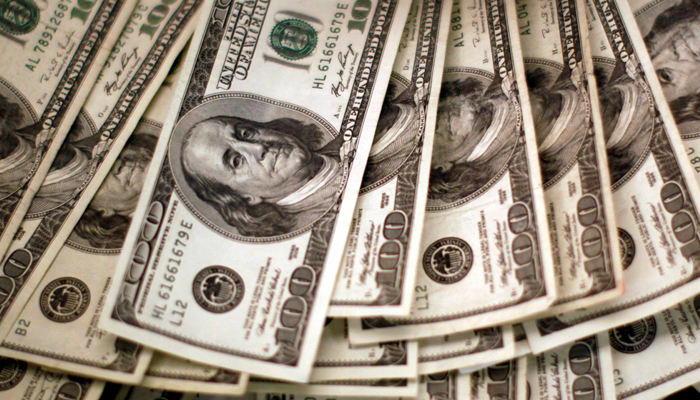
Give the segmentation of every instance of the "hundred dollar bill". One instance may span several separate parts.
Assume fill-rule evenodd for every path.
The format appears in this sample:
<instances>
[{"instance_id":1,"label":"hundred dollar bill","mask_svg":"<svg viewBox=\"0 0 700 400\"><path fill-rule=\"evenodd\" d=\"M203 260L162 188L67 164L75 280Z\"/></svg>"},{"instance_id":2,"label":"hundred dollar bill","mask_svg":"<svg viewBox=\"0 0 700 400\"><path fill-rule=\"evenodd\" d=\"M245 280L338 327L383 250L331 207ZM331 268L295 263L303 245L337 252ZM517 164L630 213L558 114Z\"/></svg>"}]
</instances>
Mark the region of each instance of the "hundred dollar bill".
<instances>
[{"instance_id":1,"label":"hundred dollar bill","mask_svg":"<svg viewBox=\"0 0 700 400\"><path fill-rule=\"evenodd\" d=\"M532 353L526 335L524 326L521 324L516 324L512 326L514 334L515 346L515 357L521 357L526 355Z\"/></svg>"},{"instance_id":2,"label":"hundred dollar bill","mask_svg":"<svg viewBox=\"0 0 700 400\"><path fill-rule=\"evenodd\" d=\"M363 346L352 346L348 340L347 324L345 319L328 320L323 333L310 380L312 382L321 382L331 380L403 378L415 379L418 374L418 361L419 347L417 342L387 342L375 345Z\"/></svg>"},{"instance_id":3,"label":"hundred dollar bill","mask_svg":"<svg viewBox=\"0 0 700 400\"><path fill-rule=\"evenodd\" d=\"M516 24L515 5L512 1L495 0L460 1L453 6L432 160L427 213L421 246L422 259L414 292L414 303L409 318L368 318L350 321L350 338L353 344L437 336L492 326L522 318L544 310L555 298L554 277L536 144Z\"/></svg>"},{"instance_id":4,"label":"hundred dollar bill","mask_svg":"<svg viewBox=\"0 0 700 400\"><path fill-rule=\"evenodd\" d=\"M313 397L309 397L303 394L285 393L266 393L254 393L253 400L312 400L310 399L319 400L356 400L363 399L363 397L342 397L331 395L313 395ZM396 399L400 399L399 397L395 397ZM218 399L211 399L214 400L220 400ZM392 397L387 397L388 399Z\"/></svg>"},{"instance_id":5,"label":"hundred dollar bill","mask_svg":"<svg viewBox=\"0 0 700 400\"><path fill-rule=\"evenodd\" d=\"M605 304L525 323L529 343L535 353L659 312L679 300L700 292L700 239L697 233L698 218L697 206L700 199L697 186L677 129L627 2L611 0L594 0L589 3L590 40L596 68L609 164L613 186L613 199L623 264L624 295Z\"/></svg>"},{"instance_id":6,"label":"hundred dollar bill","mask_svg":"<svg viewBox=\"0 0 700 400\"><path fill-rule=\"evenodd\" d=\"M614 370L615 389L619 400L626 399L643 400L660 398L700 381L700 363L698 356L700 349L700 294L679 303L659 313L620 327L616 327L608 332Z\"/></svg>"},{"instance_id":7,"label":"hundred dollar bill","mask_svg":"<svg viewBox=\"0 0 700 400\"><path fill-rule=\"evenodd\" d=\"M514 360L468 374L461 374L455 370L422 376L418 384L417 395L413 397L417 400L485 400L497 399L504 400L527 400L526 380L524 362L517 360ZM257 393L257 400L296 400L297 396L293 392ZM313 395L318 400L350 400L352 397L340 397L326 398Z\"/></svg>"},{"instance_id":8,"label":"hundred dollar bill","mask_svg":"<svg viewBox=\"0 0 700 400\"><path fill-rule=\"evenodd\" d=\"M459 370L481 368L515 358L515 353L513 329L509 326L481 329L473 331L419 340L418 373L423 375L452 370L461 369Z\"/></svg>"},{"instance_id":9,"label":"hundred dollar bill","mask_svg":"<svg viewBox=\"0 0 700 400\"><path fill-rule=\"evenodd\" d=\"M700 0L628 0L648 51L663 92L679 130L697 180L700 180L700 25Z\"/></svg>"},{"instance_id":10,"label":"hundred dollar bill","mask_svg":"<svg viewBox=\"0 0 700 400\"><path fill-rule=\"evenodd\" d=\"M252 376L247 391L257 393L280 393L313 396L368 397L406 397L413 398L418 394L418 382L414 379L383 379L361 380L340 380L306 384L295 384L264 380ZM276 397L265 397L270 400Z\"/></svg>"},{"instance_id":11,"label":"hundred dollar bill","mask_svg":"<svg viewBox=\"0 0 700 400\"><path fill-rule=\"evenodd\" d=\"M5 399L40 400L99 400L105 382L72 376L50 371L24 361L0 357L0 398Z\"/></svg>"},{"instance_id":12,"label":"hundred dollar bill","mask_svg":"<svg viewBox=\"0 0 700 400\"><path fill-rule=\"evenodd\" d=\"M513 360L487 367L468 373L461 373L456 370L422 376L417 399L424 400L435 400L439 399L450 400L489 400L493 399L506 400L528 400L527 394L525 365L524 360Z\"/></svg>"},{"instance_id":13,"label":"hundred dollar bill","mask_svg":"<svg viewBox=\"0 0 700 400\"><path fill-rule=\"evenodd\" d=\"M311 372L377 121L410 3L393 0L362 0L301 3L288 0L228 1L207 1L173 103L129 233L100 324L105 330L193 361L285 380L307 381Z\"/></svg>"},{"instance_id":14,"label":"hundred dollar bill","mask_svg":"<svg viewBox=\"0 0 700 400\"><path fill-rule=\"evenodd\" d=\"M524 329L523 324L515 324L511 326L513 332L514 348L513 353L515 354L510 358L520 358L531 353L531 352ZM487 365L468 366L460 369L460 373L470 373L487 366L491 364L485 364Z\"/></svg>"},{"instance_id":15,"label":"hundred dollar bill","mask_svg":"<svg viewBox=\"0 0 700 400\"><path fill-rule=\"evenodd\" d=\"M121 385L119 384L107 382L104 388L102 395L98 400L179 400L183 399L184 393L168 392L162 390L150 389L141 387Z\"/></svg>"},{"instance_id":16,"label":"hundred dollar bill","mask_svg":"<svg viewBox=\"0 0 700 400\"><path fill-rule=\"evenodd\" d=\"M532 355L525 357L523 361L527 360L527 378L531 393L530 400L572 400L586 398L601 400L615 400L615 389L613 379L613 368L609 347L605 337L597 336L578 340L536 356Z\"/></svg>"},{"instance_id":17,"label":"hundred dollar bill","mask_svg":"<svg viewBox=\"0 0 700 400\"><path fill-rule=\"evenodd\" d=\"M121 151L103 182L94 178L90 185L102 184L77 223L60 225L61 219L53 213L41 214L38 221L26 220L23 228L57 223L53 242L49 247L58 250L52 263L36 244L46 244L47 229L38 228L27 246L32 252L22 249L14 250L15 267L23 266L33 274L24 284L25 301L15 300L6 316L14 319L4 330L7 334L0 343L0 355L17 358L53 368L118 382L139 383L143 377L152 352L97 328L97 319L103 311L106 293L112 283L118 257L160 133L165 113L170 105L181 63L173 61L191 32L192 15L185 15L185 32L176 20L164 25L175 25L166 29L181 33L167 41L168 48L154 49L158 54L165 50L170 54L165 60L159 57L150 61L166 72L173 65L168 76L153 77L150 73L135 71L153 87L161 86L155 96L135 91L149 106L138 125L127 127L117 133L128 138L122 150L112 146L109 153ZM121 49L132 48L126 53L149 54L146 39L129 39L126 34L119 41L126 44ZM140 2L126 29L130 29L132 22L146 17L161 1ZM33 254L42 258L38 267L30 262ZM75 186L82 184L67 178L66 185ZM68 239L60 240L56 236L66 236L65 230L70 227ZM185 3L170 3L175 8L181 8ZM195 9L182 10L185 14L194 13ZM154 68L152 75L164 75ZM45 332L53 332L48 338ZM78 213L74 207L70 212Z\"/></svg>"},{"instance_id":18,"label":"hundred dollar bill","mask_svg":"<svg viewBox=\"0 0 700 400\"><path fill-rule=\"evenodd\" d=\"M241 395L245 393L249 378L248 374L218 368L195 363L161 353L155 352L144 377L139 386L162 390L170 390L178 392L191 392L204 394Z\"/></svg>"},{"instance_id":19,"label":"hundred dollar bill","mask_svg":"<svg viewBox=\"0 0 700 400\"><path fill-rule=\"evenodd\" d=\"M619 296L623 293L621 257L618 243L604 135L590 50L584 0L520 0L516 2L518 10L518 23L523 52L531 104L536 133L545 193L546 208L557 288L557 300L547 312L553 314L598 304Z\"/></svg>"},{"instance_id":20,"label":"hundred dollar bill","mask_svg":"<svg viewBox=\"0 0 700 400\"><path fill-rule=\"evenodd\" d=\"M424 218L440 84L442 76L451 7L449 2L430 0L414 0L402 37L392 71L392 76L380 116L362 183L343 259L329 309L329 316L352 316L408 315L412 303L416 272L420 259L419 251Z\"/></svg>"},{"instance_id":21,"label":"hundred dollar bill","mask_svg":"<svg viewBox=\"0 0 700 400\"><path fill-rule=\"evenodd\" d=\"M113 165L177 56L194 29L193 19L200 4L194 0L166 0L140 0L109 56L98 80L64 142L42 185L39 189L6 256L0 276L0 321L14 321L80 219L103 181L108 176ZM100 228L110 230L111 221L129 216L134 210L140 189L133 188L143 184L143 180L131 182L111 179L110 187L105 187L92 206L92 215L97 212L105 218ZM58 286L59 293L70 286L77 293L86 290L84 282L72 281ZM67 315L88 304L79 301L58 312L53 318L61 319L63 312ZM3 323L0 327L0 338L5 336L13 329L11 324ZM107 241L110 233L94 232L92 236L101 236Z\"/></svg>"},{"instance_id":22,"label":"hundred dollar bill","mask_svg":"<svg viewBox=\"0 0 700 400\"><path fill-rule=\"evenodd\" d=\"M233 397L214 397L202 394L189 394L173 391L169 391L145 388L140 386L130 386L117 384L108 382L105 386L102 395L98 400L195 400L216 400L233 399ZM255 400L255 395L249 395L244 397L235 397L241 400Z\"/></svg>"},{"instance_id":23,"label":"hundred dollar bill","mask_svg":"<svg viewBox=\"0 0 700 400\"><path fill-rule=\"evenodd\" d=\"M132 0L98 0L38 2L26 1L7 1L0 3L0 54L4 54L0 78L0 188L0 257L5 254L27 211L34 196L45 178L56 155L86 99L134 6ZM10 289L8 281L2 281L3 292Z\"/></svg>"}]
</instances>

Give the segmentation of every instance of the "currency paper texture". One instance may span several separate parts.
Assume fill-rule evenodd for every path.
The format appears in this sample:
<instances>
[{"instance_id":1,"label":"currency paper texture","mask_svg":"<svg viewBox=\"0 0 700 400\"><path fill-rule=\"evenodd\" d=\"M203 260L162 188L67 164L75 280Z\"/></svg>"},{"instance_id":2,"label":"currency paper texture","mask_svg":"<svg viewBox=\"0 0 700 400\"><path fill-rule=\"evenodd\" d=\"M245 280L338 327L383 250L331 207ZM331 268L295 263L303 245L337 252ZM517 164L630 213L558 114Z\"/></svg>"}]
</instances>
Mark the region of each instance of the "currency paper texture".
<instances>
[{"instance_id":1,"label":"currency paper texture","mask_svg":"<svg viewBox=\"0 0 700 400\"><path fill-rule=\"evenodd\" d=\"M615 400L615 391L613 377L613 367L607 339L594 336L573 342L553 350L535 356L531 355L520 360L527 361L527 378L531 392L530 399L535 400L577 400L583 398L602 400Z\"/></svg>"},{"instance_id":2,"label":"currency paper texture","mask_svg":"<svg viewBox=\"0 0 700 400\"><path fill-rule=\"evenodd\" d=\"M308 381L346 240L372 139L410 3L391 0L298 3L286 0L230 1L207 1L167 120L120 261L100 324L103 329L162 351L205 364L294 381Z\"/></svg>"},{"instance_id":3,"label":"currency paper texture","mask_svg":"<svg viewBox=\"0 0 700 400\"><path fill-rule=\"evenodd\" d=\"M414 0L393 67L392 76L379 120L357 203L344 256L328 314L333 317L342 316L353 317L391 315L408 315L412 301L417 267L420 262L419 250L425 212L428 183L440 84L442 76L451 7L449 2L430 0Z\"/></svg>"},{"instance_id":4,"label":"currency paper texture","mask_svg":"<svg viewBox=\"0 0 700 400\"><path fill-rule=\"evenodd\" d=\"M20 360L0 357L0 398L7 399L23 399L34 400L57 399L86 400L99 400L105 382L97 381L86 378L67 375L47 370Z\"/></svg>"},{"instance_id":5,"label":"currency paper texture","mask_svg":"<svg viewBox=\"0 0 700 400\"><path fill-rule=\"evenodd\" d=\"M154 63L157 67L144 71L132 70L127 75L135 74L136 81L145 79L150 85L127 84L122 86L134 89L161 86L156 95L133 90L132 94L148 104L148 108L138 125L117 131L126 142L124 146L111 146L108 151L120 153L104 180L93 178L92 184L103 182L77 223L63 222L55 213L39 214L38 221L26 220L22 227L46 225L55 226L52 248L59 249L52 263L40 252L47 236L47 229L36 229L28 247L41 259L41 268L33 268L37 264L27 263L27 269L34 274L25 283L25 301L16 300L6 316L14 320L4 331L9 331L0 344L0 354L67 371L118 382L139 384L149 363L151 352L97 328L97 319L102 312L107 291L111 284L123 241L143 185L146 172L153 155L165 114L169 108L182 62L174 61L192 30L191 21L196 8L181 2L172 4L173 12L190 18L175 18L163 21L164 29L171 32L152 46L151 57L139 56L142 64ZM161 1L140 1L121 40L121 52L132 55L148 50L146 38L130 37L126 31L138 31L130 26L159 6ZM81 155L80 148L65 145L61 154ZM84 183L69 174L64 185L76 187ZM72 231L65 241L59 239L69 227ZM75 214L77 209L59 208L63 216L65 211ZM80 118L88 118L89 113L83 111ZM123 117L134 118L134 114L123 113ZM18 249L13 254L23 254L26 250ZM106 102L94 101L102 108ZM45 332L53 332L48 338Z\"/></svg>"},{"instance_id":6,"label":"currency paper texture","mask_svg":"<svg viewBox=\"0 0 700 400\"><path fill-rule=\"evenodd\" d=\"M679 134L628 4L611 0L592 0L589 5L590 40L599 82L601 107L613 188L613 199L623 266L625 292L621 297L601 305L525 323L530 345L536 353L661 311L671 305L700 291L700 239L697 232L698 219L697 206L700 199L696 182Z\"/></svg>"},{"instance_id":7,"label":"currency paper texture","mask_svg":"<svg viewBox=\"0 0 700 400\"><path fill-rule=\"evenodd\" d=\"M486 365L491 365L515 358L514 338L513 331L510 326L481 329L473 331L419 340L418 374L423 375L459 369L478 369Z\"/></svg>"},{"instance_id":8,"label":"currency paper texture","mask_svg":"<svg viewBox=\"0 0 700 400\"><path fill-rule=\"evenodd\" d=\"M641 319L630 324L614 328L607 334L601 334L609 339L614 369L615 388L618 400L628 399L633 400L647 400L659 399L700 381L700 362L698 358L700 344L697 339L700 334L700 295L679 303L657 314Z\"/></svg>"},{"instance_id":9,"label":"currency paper texture","mask_svg":"<svg viewBox=\"0 0 700 400\"><path fill-rule=\"evenodd\" d=\"M198 364L166 354L155 352L142 381L137 385L149 388L181 392L234 396L242 395L246 393L249 375L244 373Z\"/></svg>"},{"instance_id":10,"label":"currency paper texture","mask_svg":"<svg viewBox=\"0 0 700 400\"><path fill-rule=\"evenodd\" d=\"M480 0L475 2L463 0L453 7L433 152L427 211L421 247L422 259L414 292L414 302L410 317L350 319L350 338L352 343L365 343L436 336L493 326L543 311L555 299L554 277L537 151L516 24L515 3L502 0Z\"/></svg>"},{"instance_id":11,"label":"currency paper texture","mask_svg":"<svg viewBox=\"0 0 700 400\"><path fill-rule=\"evenodd\" d=\"M346 319L327 320L315 360L310 382L319 382L334 380L378 379L393 378L405 378L414 379L418 374L418 360L419 348L418 343L402 341L390 342L366 346L351 346L348 336Z\"/></svg>"},{"instance_id":12,"label":"currency paper texture","mask_svg":"<svg viewBox=\"0 0 700 400\"><path fill-rule=\"evenodd\" d=\"M0 256L5 254L37 191L44 180L56 155L93 86L103 65L129 17L135 4L126 0L85 0L71 3L57 1L44 4L42 9L33 1L5 2L0 5L0 54L4 54L2 74L0 78L0 106L3 116L0 122L0 250ZM2 280L3 292L12 289L11 277Z\"/></svg>"},{"instance_id":13,"label":"currency paper texture","mask_svg":"<svg viewBox=\"0 0 700 400\"><path fill-rule=\"evenodd\" d=\"M547 312L552 314L594 305L621 295L623 290L621 265L605 142L590 49L588 45L588 29L584 0L552 0L546 1L518 0L516 4L518 11L518 21L533 116L537 136L553 259L556 274L557 302Z\"/></svg>"}]
</instances>

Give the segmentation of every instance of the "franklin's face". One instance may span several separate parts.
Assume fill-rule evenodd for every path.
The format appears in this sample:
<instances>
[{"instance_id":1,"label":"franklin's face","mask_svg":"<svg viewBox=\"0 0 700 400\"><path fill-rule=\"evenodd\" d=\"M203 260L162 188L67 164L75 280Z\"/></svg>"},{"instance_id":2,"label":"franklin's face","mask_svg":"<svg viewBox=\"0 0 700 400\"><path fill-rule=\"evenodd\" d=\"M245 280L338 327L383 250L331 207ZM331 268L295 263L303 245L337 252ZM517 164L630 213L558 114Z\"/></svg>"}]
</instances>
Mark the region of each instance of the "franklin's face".
<instances>
[{"instance_id":1,"label":"franklin's face","mask_svg":"<svg viewBox=\"0 0 700 400\"><path fill-rule=\"evenodd\" d=\"M143 187L149 160L143 160L144 155L133 149L126 148L120 155L92 200L90 207L101 211L104 215L109 216L117 214L128 216L135 210Z\"/></svg>"},{"instance_id":2,"label":"franklin's face","mask_svg":"<svg viewBox=\"0 0 700 400\"><path fill-rule=\"evenodd\" d=\"M194 173L228 186L252 204L267 200L272 202L281 199L297 190L313 177L312 154L296 137L286 133L262 127L254 123L231 118L225 123L207 121L200 124L190 138L189 144L183 151L183 159Z\"/></svg>"},{"instance_id":3,"label":"franklin's face","mask_svg":"<svg viewBox=\"0 0 700 400\"><path fill-rule=\"evenodd\" d=\"M465 96L456 96L439 101L432 161L433 168L444 168L449 169L454 164L466 160L480 140L483 132L489 125L482 122L486 119L490 120L491 113L483 107L479 107L476 103L470 100Z\"/></svg>"},{"instance_id":4,"label":"franklin's face","mask_svg":"<svg viewBox=\"0 0 700 400\"><path fill-rule=\"evenodd\" d=\"M659 35L650 52L652 61L666 98L670 102L680 97L700 92L700 18L688 23L679 23L664 35Z\"/></svg>"}]
</instances>

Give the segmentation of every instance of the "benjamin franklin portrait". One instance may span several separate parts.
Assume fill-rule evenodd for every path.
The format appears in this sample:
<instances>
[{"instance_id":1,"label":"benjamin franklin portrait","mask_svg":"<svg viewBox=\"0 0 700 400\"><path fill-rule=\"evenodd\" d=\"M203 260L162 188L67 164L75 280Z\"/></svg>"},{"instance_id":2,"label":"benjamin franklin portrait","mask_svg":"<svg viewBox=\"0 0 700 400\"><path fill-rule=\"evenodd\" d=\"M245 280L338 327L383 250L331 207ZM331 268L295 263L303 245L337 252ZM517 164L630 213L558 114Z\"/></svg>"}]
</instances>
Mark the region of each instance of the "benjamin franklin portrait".
<instances>
[{"instance_id":1,"label":"benjamin franklin portrait","mask_svg":"<svg viewBox=\"0 0 700 400\"><path fill-rule=\"evenodd\" d=\"M675 120L682 133L697 133L700 119L700 49L700 2L696 0L680 0L658 3L663 7L673 4L660 12L654 8L650 8L647 12L637 16L645 42L665 97L668 102ZM622 69L623 65L618 65L612 70L601 63L597 63L595 72L598 83L612 182L616 183L638 164L648 145L656 122L645 93L634 80L630 74L634 69L641 70L641 65Z\"/></svg>"},{"instance_id":2,"label":"benjamin franklin portrait","mask_svg":"<svg viewBox=\"0 0 700 400\"><path fill-rule=\"evenodd\" d=\"M498 85L492 85L487 88L481 81L470 76L452 80L443 80L438 107L438 113L433 151L429 189L429 203L451 203L467 197L486 185L505 165L510 157L518 137L517 128L518 113L513 104L509 102Z\"/></svg>"},{"instance_id":3,"label":"benjamin franklin portrait","mask_svg":"<svg viewBox=\"0 0 700 400\"><path fill-rule=\"evenodd\" d=\"M280 118L262 121L231 116L215 116L199 121L186 131L183 138L180 159L184 180L198 198L211 206L239 235L255 237L267 237L285 234L301 229L311 224L327 212L336 200L342 177L339 150L342 143L342 136L324 144L324 137L319 127L313 123L306 123L294 118Z\"/></svg>"},{"instance_id":4,"label":"benjamin franklin portrait","mask_svg":"<svg viewBox=\"0 0 700 400\"><path fill-rule=\"evenodd\" d=\"M99 249L121 249L140 195L144 185L145 176L150 162L153 156L157 141L157 136L145 133L134 133L128 140L107 176L74 229L70 237L71 242Z\"/></svg>"},{"instance_id":5,"label":"benjamin franklin portrait","mask_svg":"<svg viewBox=\"0 0 700 400\"><path fill-rule=\"evenodd\" d=\"M34 160L37 136L42 128L40 123L25 125L25 120L20 110L20 106L7 97L0 94L0 198L4 198L19 189L23 179L28 175L32 168Z\"/></svg>"},{"instance_id":6,"label":"benjamin franklin portrait","mask_svg":"<svg viewBox=\"0 0 700 400\"><path fill-rule=\"evenodd\" d=\"M73 124L49 170L39 190L36 194L31 204L28 215L34 215L49 211L67 202L78 194L74 191L80 187L89 176L90 168L94 160L93 150L100 141L100 136L91 131L84 116L80 115Z\"/></svg>"},{"instance_id":7,"label":"benjamin franklin portrait","mask_svg":"<svg viewBox=\"0 0 700 400\"><path fill-rule=\"evenodd\" d=\"M424 107L424 99L415 99L416 93L413 86L406 88L396 79L392 79L389 84L378 123L363 180L363 188L371 185L389 176L401 166L416 147L420 139L419 132L420 122L419 107ZM401 92L400 87L404 88Z\"/></svg>"},{"instance_id":8,"label":"benjamin franklin portrait","mask_svg":"<svg viewBox=\"0 0 700 400\"><path fill-rule=\"evenodd\" d=\"M530 97L530 101L537 138L538 149L543 180L545 184L551 181L575 159L586 132L587 125L584 93L579 92L567 74L563 73L555 75L552 71L535 64L528 64L526 74Z\"/></svg>"},{"instance_id":9,"label":"benjamin franklin portrait","mask_svg":"<svg viewBox=\"0 0 700 400\"><path fill-rule=\"evenodd\" d=\"M634 80L624 73L617 75L619 69L615 69L612 74L607 75L602 69L596 68L596 74L599 85L599 91L602 119L612 183L615 184L628 174L641 160L652 136L654 125L653 111L649 106L649 100L645 92Z\"/></svg>"},{"instance_id":10,"label":"benjamin franklin portrait","mask_svg":"<svg viewBox=\"0 0 700 400\"><path fill-rule=\"evenodd\" d=\"M637 17L645 42L664 93L681 133L700 133L700 0L669 0L657 5L662 7L669 3L673 4L653 17L654 8L650 8L647 12Z\"/></svg>"}]
</instances>

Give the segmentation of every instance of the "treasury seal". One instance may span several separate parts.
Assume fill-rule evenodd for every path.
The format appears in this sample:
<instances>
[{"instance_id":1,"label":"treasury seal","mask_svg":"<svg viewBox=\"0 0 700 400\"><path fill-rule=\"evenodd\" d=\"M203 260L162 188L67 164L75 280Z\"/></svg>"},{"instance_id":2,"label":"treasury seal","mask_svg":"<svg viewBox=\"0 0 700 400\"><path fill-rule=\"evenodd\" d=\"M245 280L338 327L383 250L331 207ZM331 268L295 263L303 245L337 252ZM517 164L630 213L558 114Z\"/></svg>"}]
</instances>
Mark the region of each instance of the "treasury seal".
<instances>
[{"instance_id":1,"label":"treasury seal","mask_svg":"<svg viewBox=\"0 0 700 400\"><path fill-rule=\"evenodd\" d=\"M452 237L446 237L438 240L431 244L426 250L423 257L423 267L427 275L436 282L442 284L451 284L459 281L465 277L471 268L473 261L473 254L469 245L464 241L458 238Z\"/></svg>"},{"instance_id":2,"label":"treasury seal","mask_svg":"<svg viewBox=\"0 0 700 400\"><path fill-rule=\"evenodd\" d=\"M4 391L14 388L23 378L27 369L27 362L1 357L0 358L0 391Z\"/></svg>"},{"instance_id":3,"label":"treasury seal","mask_svg":"<svg viewBox=\"0 0 700 400\"><path fill-rule=\"evenodd\" d=\"M90 293L88 287L81 280L70 277L63 277L50 282L43 290L39 299L41 312L52 321L62 323L72 322L84 314L90 302Z\"/></svg>"},{"instance_id":4,"label":"treasury seal","mask_svg":"<svg viewBox=\"0 0 700 400\"><path fill-rule=\"evenodd\" d=\"M627 269L631 264L634 258L636 250L634 241L631 236L628 232L622 229L618 228L618 236L621 254L622 263L623 269Z\"/></svg>"},{"instance_id":5,"label":"treasury seal","mask_svg":"<svg viewBox=\"0 0 700 400\"><path fill-rule=\"evenodd\" d=\"M290 60L298 60L306 57L314 51L318 40L317 34L313 27L306 22L295 19L286 19L276 24L273 28L269 38L269 44L279 55Z\"/></svg>"},{"instance_id":6,"label":"treasury seal","mask_svg":"<svg viewBox=\"0 0 700 400\"><path fill-rule=\"evenodd\" d=\"M630 324L618 327L609 332L610 345L616 350L620 352L629 354L641 352L649 347L653 341L655 337L657 329L656 323L654 317L650 317L636 321Z\"/></svg>"},{"instance_id":7,"label":"treasury seal","mask_svg":"<svg viewBox=\"0 0 700 400\"><path fill-rule=\"evenodd\" d=\"M233 310L242 300L244 293L244 283L241 277L236 272L229 268L221 266L210 266L200 271L196 276L193 283L193 290L194 298L201 307L210 312L217 313L224 313Z\"/></svg>"},{"instance_id":8,"label":"treasury seal","mask_svg":"<svg viewBox=\"0 0 700 400\"><path fill-rule=\"evenodd\" d=\"M14 35L22 35L31 32L38 25L40 18L40 10L33 0L0 0L0 28L7 33Z\"/></svg>"}]
</instances>

